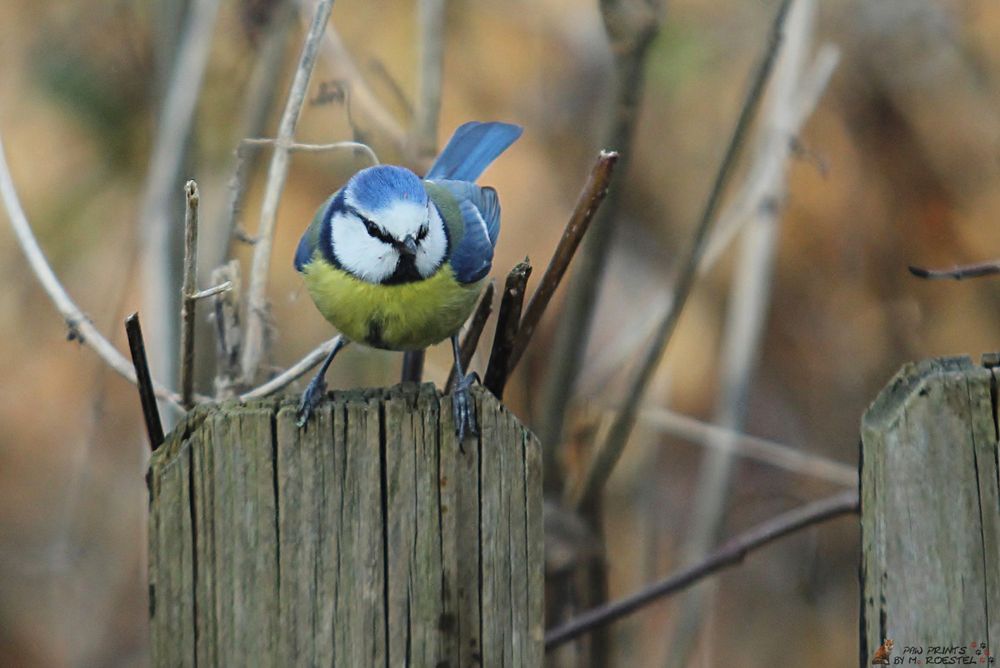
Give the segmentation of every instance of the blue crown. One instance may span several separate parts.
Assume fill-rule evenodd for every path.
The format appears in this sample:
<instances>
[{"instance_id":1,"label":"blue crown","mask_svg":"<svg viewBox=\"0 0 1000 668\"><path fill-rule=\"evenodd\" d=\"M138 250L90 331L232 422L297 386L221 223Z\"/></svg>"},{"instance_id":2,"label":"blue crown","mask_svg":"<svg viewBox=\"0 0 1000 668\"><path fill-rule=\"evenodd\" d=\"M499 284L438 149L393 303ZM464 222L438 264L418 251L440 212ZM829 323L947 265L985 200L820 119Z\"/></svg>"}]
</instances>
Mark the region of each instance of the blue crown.
<instances>
[{"instance_id":1,"label":"blue crown","mask_svg":"<svg viewBox=\"0 0 1000 668\"><path fill-rule=\"evenodd\" d=\"M399 199L411 201L418 204L425 204L427 197L426 191L420 179L411 171L402 167L387 165L378 165L361 170L350 180L345 193L348 204L366 211L375 212L386 208Z\"/></svg>"}]
</instances>

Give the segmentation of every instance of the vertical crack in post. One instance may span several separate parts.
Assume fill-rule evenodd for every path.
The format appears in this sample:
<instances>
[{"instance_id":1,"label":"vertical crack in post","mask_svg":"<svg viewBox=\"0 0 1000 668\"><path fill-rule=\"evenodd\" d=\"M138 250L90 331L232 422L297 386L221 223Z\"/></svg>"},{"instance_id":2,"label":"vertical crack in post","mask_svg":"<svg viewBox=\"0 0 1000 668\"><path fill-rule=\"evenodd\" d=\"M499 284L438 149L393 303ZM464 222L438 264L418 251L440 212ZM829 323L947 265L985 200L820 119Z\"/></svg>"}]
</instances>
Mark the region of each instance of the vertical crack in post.
<instances>
[{"instance_id":1,"label":"vertical crack in post","mask_svg":"<svg viewBox=\"0 0 1000 668\"><path fill-rule=\"evenodd\" d=\"M858 469L859 521L859 532L861 539L861 556L858 569L860 604L859 624L860 628L860 643L861 665L865 665L868 660L867 625L866 582L866 561L868 557L864 545L864 534L865 516L864 507L865 491L863 482L864 478L864 452L865 446L863 437L859 441Z\"/></svg>"},{"instance_id":2,"label":"vertical crack in post","mask_svg":"<svg viewBox=\"0 0 1000 668\"><path fill-rule=\"evenodd\" d=\"M274 522L275 554L274 568L277 604L280 611L282 594L281 581L281 546L280 523L279 496L278 443L277 428L277 407L273 405L268 415L270 429L272 469L272 492L274 500Z\"/></svg>"},{"instance_id":3,"label":"vertical crack in post","mask_svg":"<svg viewBox=\"0 0 1000 668\"><path fill-rule=\"evenodd\" d=\"M970 429L970 441L972 445L976 499L979 522L979 536L982 560L983 588L982 592L985 617L985 630L987 647L991 647L990 630L990 607L989 584L990 576L988 568L989 562L987 553L986 518L983 511L983 491L980 477L979 454L979 441L974 427L977 417L974 413L976 406L973 396L972 379L967 375L965 381L968 400L968 422ZM994 422L994 433L991 446L995 449L996 443L996 411L991 409ZM990 393L992 406L994 391L993 375L991 371Z\"/></svg>"},{"instance_id":4,"label":"vertical crack in post","mask_svg":"<svg viewBox=\"0 0 1000 668\"><path fill-rule=\"evenodd\" d=\"M379 396L378 399L380 485L380 493L382 529L381 535L382 547L383 593L382 591L383 609L384 637L385 648L384 655L386 668L390 666L390 637L389 614L390 600L389 596L388 521L387 511L388 507L387 460L387 440L384 396ZM371 411L366 411L366 418L371 417Z\"/></svg>"},{"instance_id":5,"label":"vertical crack in post","mask_svg":"<svg viewBox=\"0 0 1000 668\"><path fill-rule=\"evenodd\" d=\"M477 524L478 552L478 598L477 602L479 622L478 645L479 662L484 664L485 658L483 654L485 650L483 628L484 613L483 602L483 582L484 578L483 571L484 554L483 531L483 492L482 469L483 463L482 428L476 442L477 454L477 508L478 520ZM458 449L457 457L462 457L461 442ZM475 407L480 410L478 415L482 417L481 402Z\"/></svg>"},{"instance_id":6,"label":"vertical crack in post","mask_svg":"<svg viewBox=\"0 0 1000 668\"><path fill-rule=\"evenodd\" d=\"M191 657L193 665L197 668L198 662L199 627L198 590L198 529L195 494L194 456L193 449L189 443L184 455L187 459L188 469L188 492L189 502L188 507L191 529L191 554L193 591L192 598L192 608L193 644L191 648L192 653Z\"/></svg>"},{"instance_id":7,"label":"vertical crack in post","mask_svg":"<svg viewBox=\"0 0 1000 668\"><path fill-rule=\"evenodd\" d=\"M530 546L532 539L529 504L530 495L529 484L530 479L529 468L532 462L528 452L532 445L530 435L518 424L518 428L521 432L521 441L522 445L521 452L523 465L522 484L523 500L524 546L524 561L525 567L522 574L525 579L525 587L526 597L525 602L526 608L525 622L528 633L525 642L532 643L531 635L532 627L534 622L532 601L534 596L531 587L532 580L530 572L533 567L530 557Z\"/></svg>"},{"instance_id":8,"label":"vertical crack in post","mask_svg":"<svg viewBox=\"0 0 1000 668\"><path fill-rule=\"evenodd\" d=\"M1000 438L1000 423L998 423L998 403L997 380L994 372L992 368L988 368L990 375L990 395L992 418L994 430L994 443Z\"/></svg>"}]
</instances>

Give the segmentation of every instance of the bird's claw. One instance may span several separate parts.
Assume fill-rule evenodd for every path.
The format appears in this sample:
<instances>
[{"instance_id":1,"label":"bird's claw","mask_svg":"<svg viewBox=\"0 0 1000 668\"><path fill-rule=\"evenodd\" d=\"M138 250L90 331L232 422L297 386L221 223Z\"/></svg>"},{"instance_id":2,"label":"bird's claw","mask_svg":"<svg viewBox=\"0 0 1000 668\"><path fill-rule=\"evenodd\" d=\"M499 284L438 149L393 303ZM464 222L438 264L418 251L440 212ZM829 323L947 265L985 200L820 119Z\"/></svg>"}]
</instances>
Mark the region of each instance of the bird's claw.
<instances>
[{"instance_id":1,"label":"bird's claw","mask_svg":"<svg viewBox=\"0 0 1000 668\"><path fill-rule=\"evenodd\" d=\"M466 435L478 435L478 428L476 420L474 405L471 398L469 390L473 383L477 378L476 374L470 373L457 383L452 394L453 415L458 442L461 449Z\"/></svg>"},{"instance_id":2,"label":"bird's claw","mask_svg":"<svg viewBox=\"0 0 1000 668\"><path fill-rule=\"evenodd\" d=\"M318 376L309 383L303 395L297 413L297 427L301 428L305 426L312 414L315 408L320 402L326 391L327 387L324 379Z\"/></svg>"}]
</instances>

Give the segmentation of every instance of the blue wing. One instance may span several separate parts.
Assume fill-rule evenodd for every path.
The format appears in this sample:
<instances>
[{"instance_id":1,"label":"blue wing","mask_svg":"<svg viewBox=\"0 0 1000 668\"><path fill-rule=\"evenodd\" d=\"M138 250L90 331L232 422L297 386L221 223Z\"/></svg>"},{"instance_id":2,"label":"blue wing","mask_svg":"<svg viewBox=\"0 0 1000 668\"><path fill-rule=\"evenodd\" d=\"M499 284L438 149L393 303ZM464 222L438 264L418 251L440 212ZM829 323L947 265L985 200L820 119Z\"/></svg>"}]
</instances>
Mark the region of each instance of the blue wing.
<instances>
[{"instance_id":1,"label":"blue wing","mask_svg":"<svg viewBox=\"0 0 1000 668\"><path fill-rule=\"evenodd\" d=\"M498 122L467 122L457 129L426 175L426 179L445 179L475 181L490 164L522 134L523 128L516 125Z\"/></svg>"},{"instance_id":2,"label":"blue wing","mask_svg":"<svg viewBox=\"0 0 1000 668\"><path fill-rule=\"evenodd\" d=\"M473 283L485 277L491 269L495 239L491 239L487 222L479 208L469 199L459 200L459 208L465 229L465 233L460 242L453 250L449 262L458 281L464 283ZM497 204L497 214L499 214L499 209Z\"/></svg>"},{"instance_id":3,"label":"blue wing","mask_svg":"<svg viewBox=\"0 0 1000 668\"><path fill-rule=\"evenodd\" d=\"M467 181L441 180L434 180L435 184L444 188L454 197L461 207L462 203L467 201L472 203L478 211L486 226L488 235L491 245L495 246L498 237L500 226L500 206L497 192L491 187L482 187ZM463 220L467 231L469 224L468 220Z\"/></svg>"}]
</instances>

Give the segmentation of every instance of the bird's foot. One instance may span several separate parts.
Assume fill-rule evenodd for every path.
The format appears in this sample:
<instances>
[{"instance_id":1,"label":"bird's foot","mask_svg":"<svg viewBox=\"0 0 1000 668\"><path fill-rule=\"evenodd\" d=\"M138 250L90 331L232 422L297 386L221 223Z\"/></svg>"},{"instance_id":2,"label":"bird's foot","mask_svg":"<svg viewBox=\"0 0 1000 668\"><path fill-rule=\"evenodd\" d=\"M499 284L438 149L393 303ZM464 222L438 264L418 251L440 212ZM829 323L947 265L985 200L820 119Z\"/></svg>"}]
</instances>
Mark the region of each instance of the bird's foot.
<instances>
[{"instance_id":1,"label":"bird's foot","mask_svg":"<svg viewBox=\"0 0 1000 668\"><path fill-rule=\"evenodd\" d=\"M474 405L469 390L478 377L475 373L470 373L460 380L455 386L452 393L453 416L460 449L464 452L463 444L466 435L478 435L478 426L476 420Z\"/></svg>"},{"instance_id":2,"label":"bird's foot","mask_svg":"<svg viewBox=\"0 0 1000 668\"><path fill-rule=\"evenodd\" d=\"M312 414L316 406L319 404L326 392L327 388L325 381L321 376L317 375L309 384L303 394L297 413L297 425L300 429L305 426Z\"/></svg>"}]
</instances>

